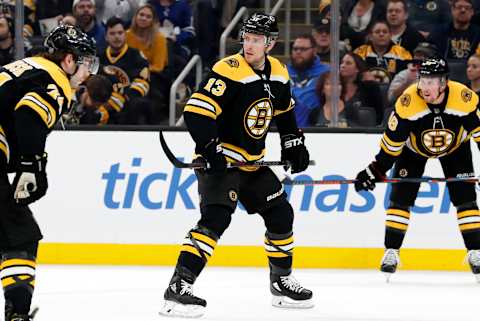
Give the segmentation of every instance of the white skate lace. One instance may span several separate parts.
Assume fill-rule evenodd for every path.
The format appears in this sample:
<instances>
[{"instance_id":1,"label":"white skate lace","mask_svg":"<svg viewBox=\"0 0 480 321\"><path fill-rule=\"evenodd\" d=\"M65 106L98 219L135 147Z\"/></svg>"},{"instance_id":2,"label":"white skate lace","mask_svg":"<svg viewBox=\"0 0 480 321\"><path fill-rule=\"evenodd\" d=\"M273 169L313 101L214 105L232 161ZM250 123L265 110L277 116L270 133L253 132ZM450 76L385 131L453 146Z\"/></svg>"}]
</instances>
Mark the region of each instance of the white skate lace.
<instances>
[{"instance_id":1,"label":"white skate lace","mask_svg":"<svg viewBox=\"0 0 480 321\"><path fill-rule=\"evenodd\" d=\"M192 284L189 283L184 280L181 280L181 284L180 295L182 295L186 294L192 296L193 296L193 289Z\"/></svg>"},{"instance_id":2,"label":"white skate lace","mask_svg":"<svg viewBox=\"0 0 480 321\"><path fill-rule=\"evenodd\" d=\"M480 250L470 250L467 255L468 263L469 261L470 265L477 267L480 266Z\"/></svg>"},{"instance_id":3,"label":"white skate lace","mask_svg":"<svg viewBox=\"0 0 480 321\"><path fill-rule=\"evenodd\" d=\"M293 276L280 276L280 279L283 285L290 290L297 293L301 293L304 289L299 283Z\"/></svg>"},{"instance_id":4,"label":"white skate lace","mask_svg":"<svg viewBox=\"0 0 480 321\"><path fill-rule=\"evenodd\" d=\"M398 250L392 249L387 249L382 259L382 265L396 265L398 264L400 260L399 259Z\"/></svg>"}]
</instances>

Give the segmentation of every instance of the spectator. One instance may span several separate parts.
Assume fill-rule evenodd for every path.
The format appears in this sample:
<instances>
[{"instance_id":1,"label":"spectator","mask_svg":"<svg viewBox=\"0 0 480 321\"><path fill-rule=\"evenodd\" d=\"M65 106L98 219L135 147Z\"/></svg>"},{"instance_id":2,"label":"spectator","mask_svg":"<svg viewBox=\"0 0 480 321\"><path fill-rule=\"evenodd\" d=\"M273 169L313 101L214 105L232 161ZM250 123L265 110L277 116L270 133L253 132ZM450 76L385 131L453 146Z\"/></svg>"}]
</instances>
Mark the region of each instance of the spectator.
<instances>
[{"instance_id":1,"label":"spectator","mask_svg":"<svg viewBox=\"0 0 480 321\"><path fill-rule=\"evenodd\" d=\"M77 25L86 33L96 41L97 49L98 52L102 52L105 48L106 45L105 40L105 30L104 26L96 21L96 9L94 0L74 0L73 3L72 10L73 14L76 19Z\"/></svg>"},{"instance_id":2,"label":"spectator","mask_svg":"<svg viewBox=\"0 0 480 321\"><path fill-rule=\"evenodd\" d=\"M369 107L375 109L376 119L376 125L381 124L384 106L382 104L381 94L377 83L371 78L367 78L368 74L367 68L365 63L360 56L352 52L348 52L343 57L340 64L340 75L343 85L343 93L342 100L344 101L346 118L348 119L350 126L357 126L361 125L358 118L358 109L362 107Z\"/></svg>"},{"instance_id":3,"label":"spectator","mask_svg":"<svg viewBox=\"0 0 480 321\"><path fill-rule=\"evenodd\" d=\"M438 28L439 25L451 20L449 9L449 0L408 0L409 21L412 27L417 30L426 38L427 38L432 31Z\"/></svg>"},{"instance_id":4,"label":"spectator","mask_svg":"<svg viewBox=\"0 0 480 321\"><path fill-rule=\"evenodd\" d=\"M425 41L425 37L415 29L410 26L407 22L409 16L408 11L406 0L388 0L387 6L386 17L388 23L390 27L392 35L392 40L395 44L400 45L412 53L419 43Z\"/></svg>"},{"instance_id":5,"label":"spectator","mask_svg":"<svg viewBox=\"0 0 480 321\"><path fill-rule=\"evenodd\" d=\"M435 45L425 42L421 42L413 52L413 60L408 64L406 69L401 71L395 76L390 85L388 91L388 100L392 105L396 100L402 93L405 89L416 81L418 69L422 61L427 58L431 58L437 55L437 49Z\"/></svg>"},{"instance_id":6,"label":"spectator","mask_svg":"<svg viewBox=\"0 0 480 321\"><path fill-rule=\"evenodd\" d=\"M342 35L341 39L348 38L350 42L350 46L354 49L366 43L367 32L373 23L374 22L385 17L385 7L381 0L347 0L342 3L341 14L344 19Z\"/></svg>"},{"instance_id":7,"label":"spectator","mask_svg":"<svg viewBox=\"0 0 480 321\"><path fill-rule=\"evenodd\" d=\"M480 93L480 55L478 54L474 54L468 59L467 64L467 69L466 71L468 80L470 81L469 87L478 94Z\"/></svg>"},{"instance_id":8,"label":"spectator","mask_svg":"<svg viewBox=\"0 0 480 321\"><path fill-rule=\"evenodd\" d=\"M35 5L34 1L24 1L24 19L23 34L24 38L29 38L38 33L38 28L36 28L35 13ZM15 21L15 5L16 1L11 1L13 0L8 1L2 0L4 1L0 1L0 16L5 16L10 18Z\"/></svg>"},{"instance_id":9,"label":"spectator","mask_svg":"<svg viewBox=\"0 0 480 321\"><path fill-rule=\"evenodd\" d=\"M68 124L78 125L79 124L102 125L107 124L109 120L109 113L104 105L109 99L113 92L112 83L105 76L99 75L92 75L87 79L83 85L79 86L75 94L74 104L71 111L63 116L65 120Z\"/></svg>"},{"instance_id":10,"label":"spectator","mask_svg":"<svg viewBox=\"0 0 480 321\"><path fill-rule=\"evenodd\" d=\"M14 23L12 19L8 17L4 16L0 18L0 65L2 66L11 62L15 60L14 58L15 54L14 37Z\"/></svg>"},{"instance_id":11,"label":"spectator","mask_svg":"<svg viewBox=\"0 0 480 321\"><path fill-rule=\"evenodd\" d=\"M122 20L116 17L112 17L107 21L106 28L106 39L108 46L100 56L100 63L108 69L112 70L117 74L124 85L124 93L126 101L124 109L118 114L118 118L113 121L114 123L127 124L153 124L156 120L153 112L151 103L146 97L149 91L149 73L148 62L137 49L131 48L126 44L126 32Z\"/></svg>"},{"instance_id":12,"label":"spectator","mask_svg":"<svg viewBox=\"0 0 480 321\"><path fill-rule=\"evenodd\" d=\"M150 97L155 109L163 119L168 119L168 110L167 106L168 98L168 94L171 84L171 77L165 69L167 65L168 59L167 42L165 37L158 29L159 22L154 9L151 5L147 4L140 7L135 14L130 28L127 32L127 43L129 47L140 50L149 62L150 76Z\"/></svg>"},{"instance_id":13,"label":"spectator","mask_svg":"<svg viewBox=\"0 0 480 321\"><path fill-rule=\"evenodd\" d=\"M96 0L96 16L98 20L104 25L108 19L112 17L116 17L120 18L128 24L130 23L135 13L139 6L140 1L136 0Z\"/></svg>"},{"instance_id":14,"label":"spectator","mask_svg":"<svg viewBox=\"0 0 480 321\"><path fill-rule=\"evenodd\" d=\"M445 25L441 28L434 30L428 38L428 41L434 43L438 48L440 56L448 60L462 60L466 61L469 56L474 53L478 46L480 39L480 27L471 23L474 12L471 0L452 0L451 10L452 14L452 22Z\"/></svg>"},{"instance_id":15,"label":"spectator","mask_svg":"<svg viewBox=\"0 0 480 321\"><path fill-rule=\"evenodd\" d=\"M315 126L324 127L332 127L332 122L334 115L333 105L332 101L332 90L331 75L330 71L321 74L319 78L316 85L316 92L320 103L320 107L310 114L311 120L310 120ZM343 128L348 126L345 113L344 103L342 99L339 99L337 106L337 127L343 127ZM340 82L338 89L340 93L340 97L343 97L343 88L344 88Z\"/></svg>"},{"instance_id":16,"label":"spectator","mask_svg":"<svg viewBox=\"0 0 480 321\"><path fill-rule=\"evenodd\" d=\"M224 2L220 1L202 0L198 0L195 9L195 29L197 32L197 36L198 52L202 59L203 65L208 68L215 63L218 57L219 47L219 41L222 29L221 24L221 19L223 11Z\"/></svg>"},{"instance_id":17,"label":"spectator","mask_svg":"<svg viewBox=\"0 0 480 321\"><path fill-rule=\"evenodd\" d=\"M373 23L369 31L369 41L368 43L357 48L354 52L364 59L370 71L371 71L380 83L389 83L393 76L400 71L406 68L406 62L412 59L411 55L406 49L401 46L397 45L392 42L390 29L386 21L378 21Z\"/></svg>"},{"instance_id":18,"label":"spectator","mask_svg":"<svg viewBox=\"0 0 480 321\"><path fill-rule=\"evenodd\" d=\"M330 27L330 19L326 18L322 18L315 21L313 26L312 35L315 41L316 50L321 62L330 62L330 50L331 46ZM341 41L339 45L340 52L340 56L344 55L345 50L343 41Z\"/></svg>"},{"instance_id":19,"label":"spectator","mask_svg":"<svg viewBox=\"0 0 480 321\"><path fill-rule=\"evenodd\" d=\"M312 36L307 33L296 38L293 43L290 57L291 61L287 66L291 81L292 95L296 103L295 110L295 114L297 121L298 127L306 127L314 125L309 121L309 116L312 111L320 106L315 87L319 76L324 73L330 70L329 66L321 63L319 58L316 56L315 41Z\"/></svg>"},{"instance_id":20,"label":"spectator","mask_svg":"<svg viewBox=\"0 0 480 321\"><path fill-rule=\"evenodd\" d=\"M195 30L192 23L192 10L189 4L186 0L150 0L149 2L156 10L161 26L161 30L170 41L173 54L169 53L169 57L178 58L175 64L180 64L182 69L192 54L193 46L195 38Z\"/></svg>"}]
</instances>

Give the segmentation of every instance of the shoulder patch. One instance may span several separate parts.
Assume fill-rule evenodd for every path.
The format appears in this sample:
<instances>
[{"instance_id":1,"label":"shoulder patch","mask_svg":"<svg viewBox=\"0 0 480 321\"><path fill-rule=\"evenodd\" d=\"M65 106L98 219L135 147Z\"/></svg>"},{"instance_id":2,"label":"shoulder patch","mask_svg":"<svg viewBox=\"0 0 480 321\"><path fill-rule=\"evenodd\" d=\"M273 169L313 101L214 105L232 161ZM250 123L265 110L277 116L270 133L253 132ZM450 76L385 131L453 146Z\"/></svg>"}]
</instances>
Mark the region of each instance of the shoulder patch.
<instances>
[{"instance_id":1,"label":"shoulder patch","mask_svg":"<svg viewBox=\"0 0 480 321\"><path fill-rule=\"evenodd\" d=\"M411 102L411 98L410 94L406 93L404 94L400 97L400 102L402 106L407 107L409 106Z\"/></svg>"},{"instance_id":2,"label":"shoulder patch","mask_svg":"<svg viewBox=\"0 0 480 321\"><path fill-rule=\"evenodd\" d=\"M234 58L230 58L224 61L227 65L228 65L233 68L238 68L239 66L240 65L238 60Z\"/></svg>"},{"instance_id":3,"label":"shoulder patch","mask_svg":"<svg viewBox=\"0 0 480 321\"><path fill-rule=\"evenodd\" d=\"M464 102L468 103L472 98L472 91L466 88L463 88L461 92L461 97Z\"/></svg>"}]
</instances>

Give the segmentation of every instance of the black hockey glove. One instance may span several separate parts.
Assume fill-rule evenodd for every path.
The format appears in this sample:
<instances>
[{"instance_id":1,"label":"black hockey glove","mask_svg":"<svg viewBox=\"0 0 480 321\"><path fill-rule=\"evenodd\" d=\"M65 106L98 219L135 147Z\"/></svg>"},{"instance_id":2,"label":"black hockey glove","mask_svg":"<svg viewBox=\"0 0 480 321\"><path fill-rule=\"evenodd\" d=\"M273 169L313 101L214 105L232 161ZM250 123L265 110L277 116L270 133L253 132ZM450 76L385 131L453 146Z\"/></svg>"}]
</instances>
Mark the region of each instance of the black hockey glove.
<instances>
[{"instance_id":1,"label":"black hockey glove","mask_svg":"<svg viewBox=\"0 0 480 321\"><path fill-rule=\"evenodd\" d=\"M27 157L25 156L21 156L15 168L16 174L12 184L14 194L14 198L17 204L24 205L31 204L45 195L48 187L48 184L46 172L47 154L40 155L36 155Z\"/></svg>"},{"instance_id":2,"label":"black hockey glove","mask_svg":"<svg viewBox=\"0 0 480 321\"><path fill-rule=\"evenodd\" d=\"M379 168L378 164L374 161L367 166L367 168L358 173L356 177L355 188L357 192L364 190L374 190L375 186L375 182L379 182L385 178L385 172Z\"/></svg>"},{"instance_id":3,"label":"black hockey glove","mask_svg":"<svg viewBox=\"0 0 480 321\"><path fill-rule=\"evenodd\" d=\"M207 167L206 172L209 174L220 174L226 172L227 166L227 162L223 154L223 150L221 145L218 139L212 139L203 149L200 153L207 163Z\"/></svg>"},{"instance_id":4,"label":"black hockey glove","mask_svg":"<svg viewBox=\"0 0 480 321\"><path fill-rule=\"evenodd\" d=\"M281 137L281 161L286 161L291 167L291 174L298 173L303 171L308 168L309 162L309 153L307 149L304 144L305 138L302 131L300 130L295 134L288 134Z\"/></svg>"}]
</instances>

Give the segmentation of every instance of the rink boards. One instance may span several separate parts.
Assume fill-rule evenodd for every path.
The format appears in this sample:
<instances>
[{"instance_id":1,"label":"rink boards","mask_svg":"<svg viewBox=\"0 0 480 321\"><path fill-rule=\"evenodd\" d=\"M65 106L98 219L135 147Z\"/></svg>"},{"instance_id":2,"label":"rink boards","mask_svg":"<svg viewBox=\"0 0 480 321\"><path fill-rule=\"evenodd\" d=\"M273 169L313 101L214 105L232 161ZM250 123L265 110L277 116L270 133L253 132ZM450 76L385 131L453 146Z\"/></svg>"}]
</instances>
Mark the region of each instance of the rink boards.
<instances>
[{"instance_id":1,"label":"rink boards","mask_svg":"<svg viewBox=\"0 0 480 321\"><path fill-rule=\"evenodd\" d=\"M171 265L175 263L180 243L187 232L199 218L197 186L193 171L173 168L162 152L156 132L56 132L50 135L47 145L49 155L48 174L50 188L46 197L34 205L33 210L45 236L38 256L41 263ZM376 268L383 252L385 208L390 188L385 184L378 184L374 193L357 194L352 185L329 185L285 188L296 214L294 232L296 246L294 263L298 267L335 268ZM424 183L421 187L402 252L403 268L408 269L425 269L458 270L465 269L463 243L456 221L455 210L450 203L445 184ZM309 133L306 138L310 153L316 164L300 175L290 176L299 179L333 179L354 178L356 173L370 162L378 150L380 134L341 134ZM227 266L265 266L267 261L262 247L265 229L259 215L248 215L242 208L238 208L213 257L209 264ZM194 143L188 134L183 132L169 132L164 135L176 156L190 162ZM272 132L267 140L267 160L278 160L280 150L278 134ZM426 176L442 176L439 161L431 160L427 166ZM478 149L474 146L473 151L477 175L480 171ZM282 177L283 171L278 169L278 175Z\"/></svg>"}]
</instances>

